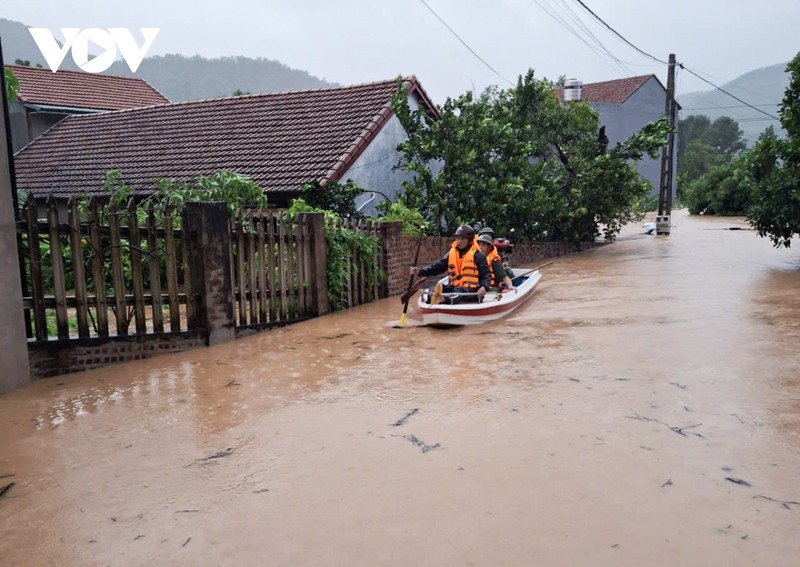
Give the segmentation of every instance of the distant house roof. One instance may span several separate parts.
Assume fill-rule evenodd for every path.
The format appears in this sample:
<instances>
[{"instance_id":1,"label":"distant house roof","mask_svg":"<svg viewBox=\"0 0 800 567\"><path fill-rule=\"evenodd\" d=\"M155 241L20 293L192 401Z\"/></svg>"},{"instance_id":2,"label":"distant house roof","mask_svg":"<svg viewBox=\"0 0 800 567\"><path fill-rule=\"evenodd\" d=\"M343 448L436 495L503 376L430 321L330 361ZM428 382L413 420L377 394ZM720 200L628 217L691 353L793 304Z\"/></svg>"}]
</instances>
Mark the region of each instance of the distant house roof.
<instances>
[{"instance_id":1,"label":"distant house roof","mask_svg":"<svg viewBox=\"0 0 800 567\"><path fill-rule=\"evenodd\" d=\"M19 84L18 100L24 104L56 109L108 111L168 103L170 101L144 80L138 78L110 76L76 71L61 70L54 73L48 69L14 65L6 65L13 73Z\"/></svg>"},{"instance_id":2,"label":"distant house roof","mask_svg":"<svg viewBox=\"0 0 800 567\"><path fill-rule=\"evenodd\" d=\"M119 169L126 184L139 194L153 193L156 179L188 180L198 175L230 170L248 176L268 192L299 191L303 183L311 181L338 181L391 117L391 98L396 89L396 79L347 87L296 91L183 102L100 114L69 116L17 154L15 165L18 186L37 195L53 194L58 197L87 193L100 193L107 170ZM416 93L427 112L438 117L437 111L415 77L404 78L409 94Z\"/></svg>"},{"instance_id":3,"label":"distant house roof","mask_svg":"<svg viewBox=\"0 0 800 567\"><path fill-rule=\"evenodd\" d=\"M582 85L582 100L589 102L622 104L650 79L654 78L658 81L657 77L652 74L594 83L586 83ZM559 87L554 89L559 99L563 101L563 87Z\"/></svg>"}]
</instances>

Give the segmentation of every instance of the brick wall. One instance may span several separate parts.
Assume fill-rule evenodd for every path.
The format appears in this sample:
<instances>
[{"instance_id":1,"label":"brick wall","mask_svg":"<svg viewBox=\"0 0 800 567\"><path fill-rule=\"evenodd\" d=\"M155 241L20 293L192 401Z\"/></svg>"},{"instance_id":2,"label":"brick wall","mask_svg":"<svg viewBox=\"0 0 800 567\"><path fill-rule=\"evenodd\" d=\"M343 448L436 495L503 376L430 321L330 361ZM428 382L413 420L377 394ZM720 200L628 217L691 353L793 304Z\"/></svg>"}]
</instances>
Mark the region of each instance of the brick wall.
<instances>
[{"instance_id":1,"label":"brick wall","mask_svg":"<svg viewBox=\"0 0 800 567\"><path fill-rule=\"evenodd\" d=\"M166 333L159 335L141 335L126 337L111 337L28 343L29 359L32 378L43 378L102 367L117 363L149 358L161 354L186 351L207 346L206 333L199 331L186 331L179 333Z\"/></svg>"}]
</instances>

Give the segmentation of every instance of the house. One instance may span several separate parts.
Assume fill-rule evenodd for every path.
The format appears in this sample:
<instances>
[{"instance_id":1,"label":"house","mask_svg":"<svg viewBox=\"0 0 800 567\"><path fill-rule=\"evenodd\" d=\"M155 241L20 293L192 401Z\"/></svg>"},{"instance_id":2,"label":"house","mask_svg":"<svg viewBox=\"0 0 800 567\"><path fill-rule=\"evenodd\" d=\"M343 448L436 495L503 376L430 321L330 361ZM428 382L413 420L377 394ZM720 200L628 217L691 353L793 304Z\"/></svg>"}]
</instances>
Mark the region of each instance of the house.
<instances>
[{"instance_id":1,"label":"house","mask_svg":"<svg viewBox=\"0 0 800 567\"><path fill-rule=\"evenodd\" d=\"M13 73L19 84L17 99L9 105L9 116L11 124L12 150L17 152L68 115L79 114L93 114L136 107L166 103L170 101L144 80L136 78L110 76L74 71L58 71L54 73L48 69L14 65L5 65Z\"/></svg>"},{"instance_id":2,"label":"house","mask_svg":"<svg viewBox=\"0 0 800 567\"><path fill-rule=\"evenodd\" d=\"M69 116L17 154L15 161L17 186L42 199L51 194L63 200L71 195L100 194L108 170L119 169L126 184L140 197L154 193L159 177L180 181L226 169L248 176L266 191L269 205L287 206L306 182L352 182L377 192L364 194L355 201L368 215L383 196L392 199L412 173L393 170L400 156L395 147L408 136L391 109L391 99L398 85L395 79L355 86L239 96L176 103L81 116ZM412 109L421 107L434 117L439 114L414 76L404 79Z\"/></svg>"},{"instance_id":3,"label":"house","mask_svg":"<svg viewBox=\"0 0 800 567\"><path fill-rule=\"evenodd\" d=\"M629 78L594 83L582 84L580 100L588 103L600 114L600 125L605 127L605 133L609 140L609 147L628 138L648 123L664 116L666 104L666 89L655 75L643 75ZM638 166L639 173L652 184L651 195L658 195L660 187L661 167L661 157L655 160L645 156ZM554 89L560 100L564 101L564 87ZM675 162L673 162L673 195L676 187Z\"/></svg>"}]
</instances>

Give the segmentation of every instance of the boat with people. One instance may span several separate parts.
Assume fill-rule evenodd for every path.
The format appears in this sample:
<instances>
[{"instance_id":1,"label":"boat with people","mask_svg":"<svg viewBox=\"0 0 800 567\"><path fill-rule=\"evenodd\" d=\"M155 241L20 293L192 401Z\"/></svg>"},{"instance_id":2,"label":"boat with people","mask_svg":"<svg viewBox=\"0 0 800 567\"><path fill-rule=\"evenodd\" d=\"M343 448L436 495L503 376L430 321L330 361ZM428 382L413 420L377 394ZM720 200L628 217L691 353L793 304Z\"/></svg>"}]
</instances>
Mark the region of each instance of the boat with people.
<instances>
[{"instance_id":1,"label":"boat with people","mask_svg":"<svg viewBox=\"0 0 800 567\"><path fill-rule=\"evenodd\" d=\"M511 278L515 289L501 291L495 288L485 293L482 302L475 302L475 293L450 293L440 291L448 281L447 277L441 278L433 288L422 291L418 296L417 307L424 325L444 327L480 324L498 319L507 315L524 303L533 293L542 277L541 271L534 269Z\"/></svg>"}]
</instances>

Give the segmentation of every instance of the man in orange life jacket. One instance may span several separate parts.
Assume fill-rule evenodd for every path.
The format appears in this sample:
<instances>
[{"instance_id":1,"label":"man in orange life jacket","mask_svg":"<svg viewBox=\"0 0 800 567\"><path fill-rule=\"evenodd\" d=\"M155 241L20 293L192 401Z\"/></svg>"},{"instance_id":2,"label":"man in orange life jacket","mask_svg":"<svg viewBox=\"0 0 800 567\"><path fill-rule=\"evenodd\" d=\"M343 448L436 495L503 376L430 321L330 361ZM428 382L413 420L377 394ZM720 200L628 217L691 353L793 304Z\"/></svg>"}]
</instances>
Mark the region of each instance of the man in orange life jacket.
<instances>
[{"instance_id":1,"label":"man in orange life jacket","mask_svg":"<svg viewBox=\"0 0 800 567\"><path fill-rule=\"evenodd\" d=\"M463 296L463 301L476 300L480 302L491 284L491 274L485 255L478 247L475 241L475 230L468 225L461 225L455 232L456 239L446 254L438 261L424 267L411 267L411 274L422 277L435 276L447 272L449 277L449 284L443 287L443 291L476 294L472 296Z\"/></svg>"},{"instance_id":2,"label":"man in orange life jacket","mask_svg":"<svg viewBox=\"0 0 800 567\"><path fill-rule=\"evenodd\" d=\"M484 232L479 235L476 241L480 249L486 256L492 277L491 286L503 289L514 290L513 284L505 269L500 255L494 246L493 239L488 233Z\"/></svg>"}]
</instances>

